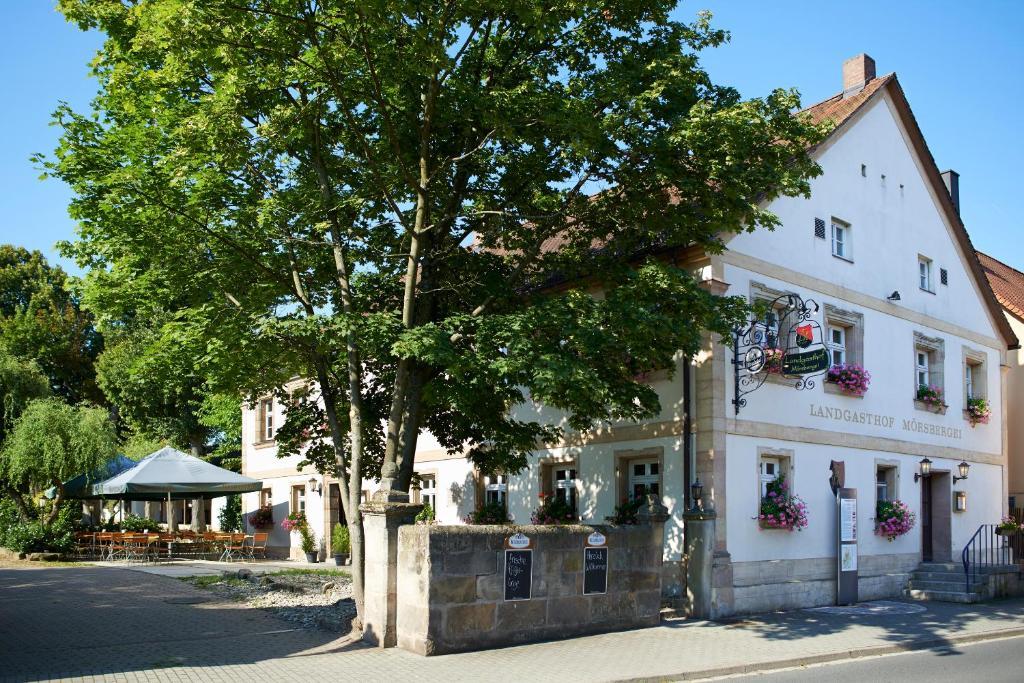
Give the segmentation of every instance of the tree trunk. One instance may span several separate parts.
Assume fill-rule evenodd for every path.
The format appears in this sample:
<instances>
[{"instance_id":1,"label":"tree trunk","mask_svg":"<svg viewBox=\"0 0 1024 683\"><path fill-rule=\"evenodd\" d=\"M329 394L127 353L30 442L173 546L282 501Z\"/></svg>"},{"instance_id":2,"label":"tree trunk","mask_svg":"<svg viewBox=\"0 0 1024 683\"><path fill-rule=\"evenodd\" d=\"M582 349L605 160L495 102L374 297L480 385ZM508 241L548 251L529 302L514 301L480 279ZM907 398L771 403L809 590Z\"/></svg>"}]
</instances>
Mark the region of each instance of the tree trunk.
<instances>
[{"instance_id":1,"label":"tree trunk","mask_svg":"<svg viewBox=\"0 0 1024 683\"><path fill-rule=\"evenodd\" d=\"M194 498L192 505L192 518L190 526L191 530L197 532L204 530L204 526L202 521L204 518L204 500L201 498ZM201 434L190 435L190 446L191 454L198 458L202 457L205 443L205 440Z\"/></svg>"},{"instance_id":2,"label":"tree trunk","mask_svg":"<svg viewBox=\"0 0 1024 683\"><path fill-rule=\"evenodd\" d=\"M144 516L148 519L154 519L153 508L153 502L148 500L144 502Z\"/></svg>"},{"instance_id":3,"label":"tree trunk","mask_svg":"<svg viewBox=\"0 0 1024 683\"><path fill-rule=\"evenodd\" d=\"M22 521L27 522L32 519L32 515L21 494L13 487L9 485L4 485L3 490L6 496L12 500L17 508Z\"/></svg>"}]
</instances>

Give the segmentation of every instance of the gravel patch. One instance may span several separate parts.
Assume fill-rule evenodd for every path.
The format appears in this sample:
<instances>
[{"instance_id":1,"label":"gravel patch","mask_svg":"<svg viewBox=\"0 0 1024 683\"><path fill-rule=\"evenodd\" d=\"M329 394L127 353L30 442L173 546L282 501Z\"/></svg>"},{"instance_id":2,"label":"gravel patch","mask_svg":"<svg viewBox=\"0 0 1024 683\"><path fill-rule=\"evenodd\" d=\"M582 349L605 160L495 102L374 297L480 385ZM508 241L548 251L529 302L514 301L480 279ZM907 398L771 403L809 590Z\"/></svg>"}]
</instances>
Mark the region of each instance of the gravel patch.
<instances>
[{"instance_id":1,"label":"gravel patch","mask_svg":"<svg viewBox=\"0 0 1024 683\"><path fill-rule=\"evenodd\" d=\"M301 628L342 633L348 633L351 629L351 622L356 614L350 578L345 576L304 574L270 575L253 575L240 578L233 573L217 577L189 577L182 580L211 591L216 595L245 603L250 607L260 609Z\"/></svg>"}]
</instances>

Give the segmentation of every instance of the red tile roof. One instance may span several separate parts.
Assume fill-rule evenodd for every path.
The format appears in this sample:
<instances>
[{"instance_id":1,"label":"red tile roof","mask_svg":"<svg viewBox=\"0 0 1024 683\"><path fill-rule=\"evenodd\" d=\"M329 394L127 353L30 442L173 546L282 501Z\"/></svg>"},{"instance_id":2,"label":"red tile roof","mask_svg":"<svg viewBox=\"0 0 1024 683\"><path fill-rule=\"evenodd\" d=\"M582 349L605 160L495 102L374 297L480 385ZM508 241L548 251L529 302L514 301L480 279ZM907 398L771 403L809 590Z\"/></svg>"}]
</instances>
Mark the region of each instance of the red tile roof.
<instances>
[{"instance_id":1,"label":"red tile roof","mask_svg":"<svg viewBox=\"0 0 1024 683\"><path fill-rule=\"evenodd\" d=\"M998 302L1007 310L1016 317L1024 321L1024 273L1017 270L979 251L977 254L985 274Z\"/></svg>"},{"instance_id":2,"label":"red tile roof","mask_svg":"<svg viewBox=\"0 0 1024 683\"><path fill-rule=\"evenodd\" d=\"M869 80L861 91L848 97L844 98L842 92L818 103L805 108L802 112L810 115L815 124L827 120L832 120L837 127L844 123L864 104L869 100L874 93L896 78L894 72L884 76Z\"/></svg>"}]
</instances>

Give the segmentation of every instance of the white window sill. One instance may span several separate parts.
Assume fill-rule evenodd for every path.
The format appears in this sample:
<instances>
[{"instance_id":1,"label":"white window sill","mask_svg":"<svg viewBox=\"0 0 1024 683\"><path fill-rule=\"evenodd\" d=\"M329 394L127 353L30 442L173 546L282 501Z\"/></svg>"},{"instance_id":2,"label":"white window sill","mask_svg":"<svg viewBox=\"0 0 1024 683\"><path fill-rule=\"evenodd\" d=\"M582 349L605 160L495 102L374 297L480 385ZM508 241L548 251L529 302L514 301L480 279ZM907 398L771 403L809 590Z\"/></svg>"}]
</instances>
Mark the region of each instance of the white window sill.
<instances>
[{"instance_id":1,"label":"white window sill","mask_svg":"<svg viewBox=\"0 0 1024 683\"><path fill-rule=\"evenodd\" d=\"M845 256L843 256L833 253L832 255L833 257L846 262L852 264L854 263L853 259Z\"/></svg>"},{"instance_id":2,"label":"white window sill","mask_svg":"<svg viewBox=\"0 0 1024 683\"><path fill-rule=\"evenodd\" d=\"M920 291L934 295L937 293L934 289L927 289L922 287L918 287Z\"/></svg>"}]
</instances>

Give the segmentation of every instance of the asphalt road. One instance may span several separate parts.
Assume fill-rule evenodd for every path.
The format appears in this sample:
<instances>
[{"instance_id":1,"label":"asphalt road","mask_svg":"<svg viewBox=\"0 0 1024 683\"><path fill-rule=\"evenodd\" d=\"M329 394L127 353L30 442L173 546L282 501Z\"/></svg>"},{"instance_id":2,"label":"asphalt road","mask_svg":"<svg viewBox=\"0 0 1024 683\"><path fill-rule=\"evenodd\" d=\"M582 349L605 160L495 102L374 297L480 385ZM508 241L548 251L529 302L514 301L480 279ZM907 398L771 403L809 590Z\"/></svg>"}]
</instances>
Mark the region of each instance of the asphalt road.
<instances>
[{"instance_id":1,"label":"asphalt road","mask_svg":"<svg viewBox=\"0 0 1024 683\"><path fill-rule=\"evenodd\" d=\"M729 677L729 681L756 681L760 683L805 683L826 681L830 683L911 683L916 682L939 683L951 682L962 683L1024 683L1024 637L953 646L948 648L854 660L740 677Z\"/></svg>"}]
</instances>

